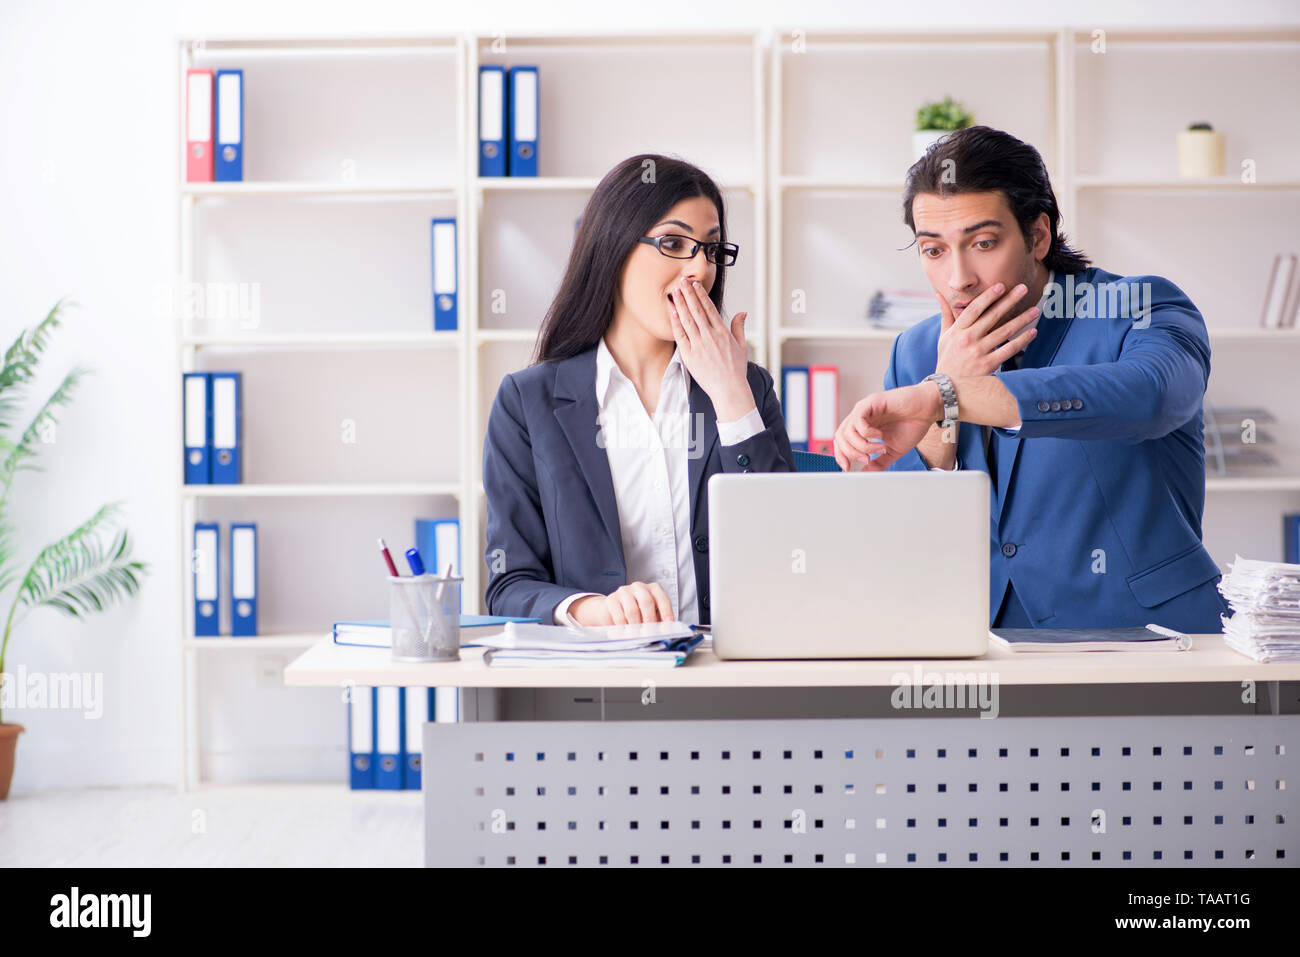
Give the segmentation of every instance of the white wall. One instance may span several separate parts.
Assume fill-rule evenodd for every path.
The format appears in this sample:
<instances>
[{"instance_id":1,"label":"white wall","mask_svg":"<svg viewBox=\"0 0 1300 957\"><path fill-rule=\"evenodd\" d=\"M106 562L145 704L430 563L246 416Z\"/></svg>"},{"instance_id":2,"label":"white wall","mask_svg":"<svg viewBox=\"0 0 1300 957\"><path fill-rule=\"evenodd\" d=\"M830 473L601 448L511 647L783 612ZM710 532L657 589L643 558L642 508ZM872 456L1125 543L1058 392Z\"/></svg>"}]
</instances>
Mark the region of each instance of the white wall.
<instances>
[{"instance_id":1,"label":"white wall","mask_svg":"<svg viewBox=\"0 0 1300 957\"><path fill-rule=\"evenodd\" d=\"M32 614L11 643L7 665L42 671L103 673L105 714L98 721L59 711L7 712L4 717L28 727L21 740L15 788L175 781L179 738L179 506L175 481L179 418L176 361L170 320L156 311L155 298L176 273L177 66L174 39L181 33L485 32L650 30L777 27L1124 26L1295 24L1300 10L1293 2L1121 2L1053 4L1020 0L971 4L962 0L934 0L923 9L902 3L766 2L697 4L531 3L314 2L269 4L264 0L113 3L5 0L0 7L0 183L5 184L0 211L0 338L4 345L66 294L82 303L56 337L34 395L44 396L64 370L80 362L96 368L40 458L45 471L22 473L12 489L9 516L18 525L17 552L27 558L54 536L72 527L107 499L123 499L139 556L154 566L140 597L81 626L45 610ZM297 697L285 694L281 724L294 733ZM237 755L214 758L211 766L239 774ZM242 656L223 660L221 671L253 668ZM294 764L295 771L329 766L310 760ZM266 765L249 758L249 774Z\"/></svg>"}]
</instances>

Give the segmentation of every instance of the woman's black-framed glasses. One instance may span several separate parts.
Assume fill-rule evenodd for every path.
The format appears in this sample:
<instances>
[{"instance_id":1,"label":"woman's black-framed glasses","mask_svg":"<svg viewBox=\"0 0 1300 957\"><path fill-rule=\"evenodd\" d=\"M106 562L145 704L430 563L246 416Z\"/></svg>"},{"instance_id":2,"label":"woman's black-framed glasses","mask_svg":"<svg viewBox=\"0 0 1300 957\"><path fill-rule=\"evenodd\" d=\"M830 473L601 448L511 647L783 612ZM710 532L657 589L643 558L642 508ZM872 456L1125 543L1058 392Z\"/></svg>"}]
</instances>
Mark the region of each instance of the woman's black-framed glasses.
<instances>
[{"instance_id":1,"label":"woman's black-framed glasses","mask_svg":"<svg viewBox=\"0 0 1300 957\"><path fill-rule=\"evenodd\" d=\"M736 244L719 242L702 242L681 234L666 234L656 237L641 237L639 242L655 246L662 255L676 259L692 259L703 246L706 261L724 267L734 265L740 248Z\"/></svg>"}]
</instances>

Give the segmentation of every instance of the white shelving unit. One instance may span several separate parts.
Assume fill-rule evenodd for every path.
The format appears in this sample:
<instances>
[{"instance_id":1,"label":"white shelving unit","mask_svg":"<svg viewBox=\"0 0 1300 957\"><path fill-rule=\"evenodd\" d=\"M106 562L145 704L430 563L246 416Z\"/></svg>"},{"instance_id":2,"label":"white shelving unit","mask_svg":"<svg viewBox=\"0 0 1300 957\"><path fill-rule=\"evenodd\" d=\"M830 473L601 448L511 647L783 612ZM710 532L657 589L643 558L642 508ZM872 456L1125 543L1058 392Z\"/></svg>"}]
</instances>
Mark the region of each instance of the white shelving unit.
<instances>
[{"instance_id":1,"label":"white shelving unit","mask_svg":"<svg viewBox=\"0 0 1300 957\"><path fill-rule=\"evenodd\" d=\"M764 362L766 315L766 98L764 37L756 32L713 32L707 33L604 36L509 35L503 51L491 36L468 38L467 79L472 96L465 137L477 144L477 78L479 65L539 65L541 69L541 137L539 177L514 179L471 176L468 227L471 281L468 298L472 361L468 458L475 504L464 537L478 546L473 556L475 599L484 588L485 499L482 487L482 447L491 405L502 376L529 364L544 312L563 275L575 221L601 176L621 160L639 153L667 153L697 163L716 180L726 202L730 239L741 246L740 259L727 278L727 313L748 311L747 334L755 361ZM726 76L732 81L719 92L695 97L659 96L653 77L674 72L693 77ZM540 228L502 238L502 222L514 224L525 215ZM532 263L536 269L525 282L510 270L514 262ZM503 291L508 306L504 316L493 312L489 297ZM600 117L599 136L593 136L593 117ZM701 141L682 140L693 130Z\"/></svg>"},{"instance_id":2,"label":"white shelving unit","mask_svg":"<svg viewBox=\"0 0 1300 957\"><path fill-rule=\"evenodd\" d=\"M1208 397L1228 405L1268 405L1282 418L1274 427L1282 465L1250 475L1208 478L1204 536L1221 566L1237 552L1281 559L1280 513L1300 509L1300 445L1287 388L1300 364L1300 329L1270 330L1257 325L1272 254L1295 251L1295 221L1300 212L1300 114L1289 92L1300 85L1300 30L1107 31L1105 53L1094 53L1091 29L960 31L784 31L772 36L770 152L771 292L768 354L774 370L785 364L828 362L841 368L841 413L859 397L880 389L896 332L872 328L865 321L866 301L874 288L929 289L912 249L895 256L891 250L910 244L900 207L912 113L921 102L951 94L975 113L976 121L1008 130L1037 146L1047 162L1067 233L1099 266L1119 273L1164 275L1184 289L1204 313L1215 353ZM1179 179L1175 175L1174 133L1195 121L1211 121L1229 139L1226 175L1210 179ZM1242 158L1257 159L1257 181L1247 184L1233 173ZM793 290L802 290L810 307L801 315L791 311ZM912 77L907 99L897 98L893 75ZM1159 80L1145 81L1152 57L1160 63ZM1194 228L1198 209L1209 206L1202 228ZM974 70L995 55L997 70ZM897 223L897 243L881 226Z\"/></svg>"},{"instance_id":3,"label":"white shelving unit","mask_svg":"<svg viewBox=\"0 0 1300 957\"><path fill-rule=\"evenodd\" d=\"M309 333L287 333L281 334L189 336L182 339L182 346L203 347L254 348L274 346L293 346L306 349L315 348L358 348L370 346L384 348L415 346L457 348L462 339L458 332L441 331L422 333L392 333L376 335L361 333L343 333L331 335L317 335Z\"/></svg>"},{"instance_id":4,"label":"white shelving unit","mask_svg":"<svg viewBox=\"0 0 1300 957\"><path fill-rule=\"evenodd\" d=\"M879 288L929 289L901 214L905 172L912 163L911 138L916 110L922 102L951 94L975 111L976 121L1003 128L1035 144L1044 155L1060 197L1061 159L1068 135L1059 74L1064 31L1040 29L1001 29L937 32L882 30L796 30L792 27L770 37L769 195L771 239L768 359L776 376L784 364L832 364L839 367L841 414L861 397L881 389L896 331L869 326L865 312L872 294ZM907 77L906 95L900 95L899 77Z\"/></svg>"},{"instance_id":5,"label":"white shelving unit","mask_svg":"<svg viewBox=\"0 0 1300 957\"><path fill-rule=\"evenodd\" d=\"M411 497L422 496L459 496L462 488L456 483L356 483L310 484L298 483L258 484L221 485L205 488L189 485L184 485L183 496L189 499L293 497L387 496Z\"/></svg>"},{"instance_id":6,"label":"white shelving unit","mask_svg":"<svg viewBox=\"0 0 1300 957\"><path fill-rule=\"evenodd\" d=\"M563 273L575 220L600 177L617 162L640 151L676 154L705 168L721 186L740 260L728 277L727 312L748 311L752 357L775 374L789 362L832 362L841 368L841 408L880 387L895 333L867 326L865 308L874 288L927 288L900 209L915 108L951 92L985 122L1032 141L1044 154L1071 238L1106 269L1168 276L1203 307L1215 350L1211 398L1226 404L1270 404L1283 419L1272 428L1300 460L1283 395L1300 363L1300 331L1256 328L1269 259L1256 237L1292 237L1300 203L1300 119L1289 93L1300 84L1300 32L1290 30L1189 32L1111 31L1106 61L1090 54L1090 30L799 31L694 34L304 37L184 37L179 40L178 92L188 66L245 67L247 156L243 183L187 184L179 161L178 282L245 280L262 283L264 324L251 329L202 317L175 322L179 369L244 369L247 485L181 487L182 789L203 784L203 704L220 711L231 691L201 703L203 677L251 649L291 651L317 640L360 594L349 583L376 571L373 553L333 556L312 523L331 522L340 541L374 540L376 528L395 528L390 545L406 541L414 513L459 517L465 611L478 611L485 582L481 458L488 413L501 377L529 363L542 317ZM302 601L278 610L259 639L194 639L189 558L194 520L278 522L263 535L261 588L291 577L293 536L314 533ZM541 67L541 176L515 179L477 176L477 68L488 63ZM1275 546L1279 511L1300 509L1299 465L1254 478L1209 479L1205 537L1264 555ZM1259 160L1258 182L1248 187L1231 177L1188 181L1173 178L1173 133L1197 119L1212 121L1229 136L1230 173L1237 153ZM453 214L458 222L459 329L433 332L428 273L428 219ZM323 436L356 406L366 441L341 452ZM1135 85L1133 51L1160 61L1166 80ZM693 77L700 95L657 94L656 76ZM270 409L283 443L248 427ZM372 371L358 393L348 373L355 363ZM1151 158L1153 140L1168 145L1168 170ZM332 723L309 740L335 743L343 732ZM1210 214L1203 230L1189 229L1189 209ZM1217 248L1223 261L1216 272L1202 264ZM807 310L791 311L797 289Z\"/></svg>"},{"instance_id":7,"label":"white shelving unit","mask_svg":"<svg viewBox=\"0 0 1300 957\"><path fill-rule=\"evenodd\" d=\"M384 184L358 185L350 182L334 183L246 182L185 183L180 187L183 195L198 197L240 197L331 196L403 196L423 198L455 199L459 188L450 185Z\"/></svg>"},{"instance_id":8,"label":"white shelving unit","mask_svg":"<svg viewBox=\"0 0 1300 957\"><path fill-rule=\"evenodd\" d=\"M634 152L673 152L708 169L725 193L733 239L742 245L743 264L729 276L729 311L747 310L754 358L764 360L766 284L765 59L760 33L613 36L511 35L504 49L493 38L476 36L282 37L180 38L180 79L189 66L245 67L245 182L188 184L180 168L180 283L205 282L203 212L215 212L212 233L220 240L242 223L232 210L258 210L262 224L285 220L284 242L346 230L300 211L348 208L345 223L382 240L384 222L353 215L367 208L439 209L459 222L459 329L434 333L430 311L402 316L400 324L337 321L340 310L311 287L302 304L283 295L272 306L294 318L248 331L182 319L176 324L180 369L245 368L245 422L297 396L255 394L247 368L258 363L264 376L311 375L319 365L335 370L363 353L405 357L405 369L393 378L438 377L438 369L419 363L454 363L455 382L439 382L429 397L455 419L456 468L415 480L381 480L370 474L341 478L320 460L319 475L265 478L250 460L269 451L246 441L245 485L181 487L182 719L181 788L204 784L201 691L206 663L242 652L302 648L327 632L328 616L315 631L302 620L254 639L192 638L191 526L222 507L246 508L241 517L320 514L352 501L362 509L451 502L461 524L465 611L479 611L483 582L481 454L488 410L501 376L527 364L544 310L566 264L571 223L607 168ZM542 66L542 169L538 178L482 178L477 175L477 75L480 62ZM377 86L412 103L441 102L439 130L455 130L450 164L421 162L421 157L447 158L425 134L394 146L379 109L370 117L356 95ZM674 67L704 77L719 65L742 80L720 96L735 121L717 120L720 97L715 91L688 104L653 94L655 74ZM349 105L352 141L323 121L330 94ZM420 65L432 58L451 61L454 82L432 90ZM263 534L259 587L282 570L270 552L277 540ZM237 251L205 262L242 278ZM499 289L509 296L510 310L501 316L488 305L488 294ZM522 227L521 246L501 246L502 225ZM612 118L594 141L588 134L593 110ZM307 90L314 105L303 119L286 110L302 104ZM299 288L313 283L309 270L290 275ZM365 71L387 68L391 89ZM390 443L373 454L400 456L401 445ZM592 88L593 70L616 78ZM252 251L277 252L254 237ZM389 149L366 148L364 133ZM341 740L341 730L329 726L327 741ZM346 261L319 271L347 271Z\"/></svg>"},{"instance_id":9,"label":"white shelving unit","mask_svg":"<svg viewBox=\"0 0 1300 957\"><path fill-rule=\"evenodd\" d=\"M300 606L267 616L269 590L292 573L276 564L293 546L263 532L258 563L263 633L256 638L194 638L192 583L189 573L193 523L206 517L222 521L225 530L232 506L259 523L293 513L299 528L317 515L349 514L353 526L364 526L370 513L393 526L393 515L406 513L405 534L391 542L398 561L414 514L451 515L470 525L460 392L469 375L468 313L463 297L456 332L433 331L431 292L425 309L392 300L376 322L329 302L329 285L350 263L327 264L318 284L310 267L291 264L285 290L243 260L239 228L253 223L253 258L273 259L282 248L332 230L333 242L344 244L350 231L399 223L417 254L403 263L402 286L428 288L429 215L454 215L458 223L458 286L468 289L466 222L469 163L475 153L464 141L468 103L464 36L180 38L178 90L190 66L245 68L245 182L186 184L183 162L179 170L179 283L223 282L222 272L260 283L271 302L265 321L250 331L204 317L178 316L177 343L181 371L212 368L246 369L244 390L245 484L196 486L181 485L182 695L181 789L204 786L201 692L205 677L229 656L302 650L329 632L329 586L305 589L323 608L318 617ZM381 478L382 466L363 477L331 475L319 435L314 443L297 442L311 476L292 475L292 455L251 434L250 423L272 415L278 428L291 429L293 416L275 416L297 397L267 388L284 364L322 365L339 375L353 361L400 363L406 376L442 379L428 396L453 414L455 465L430 475L425 462L407 469L423 477ZM428 124L408 124L394 136L383 126L384 106L372 100L386 91L420 102ZM346 568L383 580L371 530L366 553L348 555ZM365 448L382 463L403 457L401 444ZM361 395L361 426L375 431L376 412ZM342 726L335 721L317 735L318 741L342 741ZM285 231L264 245L256 235L281 229ZM445 144L434 140L435 127L451 135ZM394 420L412 415L404 404L394 410ZM324 176L327 161L337 163L332 180ZM217 711L234 701L205 702ZM220 250L207 257L206 239ZM333 320L318 324L314 311Z\"/></svg>"},{"instance_id":10,"label":"white shelving unit","mask_svg":"<svg viewBox=\"0 0 1300 957\"><path fill-rule=\"evenodd\" d=\"M1095 51L1090 31L1070 34L1065 75L1072 128L1077 131L1067 180L1074 223L1071 234L1099 265L1122 273L1163 275L1183 289L1204 314L1213 350L1207 400L1218 405L1267 406L1279 419L1267 429L1276 436L1277 466L1245 470L1239 476L1207 478L1203 533L1210 553L1224 569L1236 554L1282 559L1282 513L1300 511L1300 435L1289 387L1300 364L1300 329L1264 330L1258 323L1273 254L1297 250L1295 220L1300 213L1300 114L1290 93L1300 82L1300 31L1292 29L1167 31L1133 29L1107 31L1105 52ZM1174 136L1190 122L1209 121L1226 139L1225 176L1208 179L1178 179ZM1254 161L1255 182L1242 183L1241 164ZM1084 131L1105 128L1107 137L1085 136Z\"/></svg>"}]
</instances>

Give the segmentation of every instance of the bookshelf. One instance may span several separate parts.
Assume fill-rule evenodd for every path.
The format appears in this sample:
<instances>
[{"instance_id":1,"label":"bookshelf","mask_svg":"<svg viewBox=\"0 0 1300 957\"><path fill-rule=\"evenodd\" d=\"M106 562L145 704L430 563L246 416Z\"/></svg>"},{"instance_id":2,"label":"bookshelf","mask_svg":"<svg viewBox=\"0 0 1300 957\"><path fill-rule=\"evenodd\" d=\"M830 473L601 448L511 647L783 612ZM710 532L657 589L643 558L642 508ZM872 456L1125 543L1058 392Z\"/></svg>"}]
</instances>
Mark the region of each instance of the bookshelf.
<instances>
[{"instance_id":1,"label":"bookshelf","mask_svg":"<svg viewBox=\"0 0 1300 957\"><path fill-rule=\"evenodd\" d=\"M184 37L179 40L179 78L194 65L245 69L245 182L189 184L179 171L178 283L260 282L260 321L254 329L229 317L175 317L181 370L232 369L244 371L245 485L181 486L182 700L181 789L207 785L224 744L208 733L250 722L233 710L241 657L301 648L324 636L334 618L387 615L373 542L382 533L394 547L409 540L415 515L460 519L466 612L481 610L484 509L480 457L488 413L501 377L528 364L541 318L567 262L573 224L600 176L617 161L636 152L674 152L707 168L725 192L730 230L745 251L729 282L729 311L748 310L752 353L761 362L765 333L765 48L758 32L609 36L511 35L506 42L481 36L263 37ZM193 638L190 532L195 521L258 521L262 636L254 639ZM535 178L480 178L477 174L477 76L479 63L536 64L541 67L541 175ZM429 218L454 215L458 223L458 330L434 333L427 261ZM688 102L654 94L665 68L703 77L720 68L741 81ZM305 742L343 746L332 694L310 704L326 724ZM364 458L324 435L344 417L354 420ZM346 386L353 365L385 372L373 396ZM590 136L591 114L620 118ZM294 582L291 598L281 593L293 577L320 579L317 588ZM443 410L438 420L424 423L411 408ZM349 542L345 558L329 543L330 537ZM253 754L248 765L264 768L269 759ZM593 74L616 78L592 88ZM403 98L400 112L380 100ZM492 307L499 289L507 308ZM408 122L413 103L422 122Z\"/></svg>"},{"instance_id":2,"label":"bookshelf","mask_svg":"<svg viewBox=\"0 0 1300 957\"><path fill-rule=\"evenodd\" d=\"M542 317L563 273L577 217L601 174L638 151L676 154L701 166L719 182L741 258L729 276L727 312L748 311L751 357L778 376L782 364L833 363L841 368L840 410L880 387L896 333L868 326L864 311L875 288L928 288L901 216L902 174L910 164L912 119L919 102L951 93L985 122L1030 140L1044 153L1071 237L1108 270L1165 275L1185 289L1206 315L1215 352L1209 399L1224 404L1268 404L1278 415L1284 463L1266 474L1208 480L1205 540L1222 566L1235 551L1280 558L1279 514L1300 509L1300 458L1286 389L1300 363L1300 331L1257 328L1267 269L1300 212L1300 119L1287 93L1300 84L1300 30L1111 31L1105 60L1091 52L1092 31L995 28L966 31L788 30L701 33L198 37L178 38L178 144L183 128L183 76L191 65L245 68L245 183L186 184L179 145L177 283L259 283L260 321L251 329L240 317L175 315L180 370L244 370L246 485L180 487L181 789L230 777L251 734L276 739L281 753L343 745L336 692L243 687L251 658L290 654L325 635L333 619L387 614L373 539L409 542L415 516L460 519L465 611L481 611L485 513L480 461L488 414L501 377L528 364ZM259 522L262 638L193 639L190 534L195 520ZM541 174L534 179L477 176L477 76L479 64L540 66ZM1230 167L1237 152L1257 160L1258 181L1174 179L1174 132L1192 120L1208 120L1227 134ZM434 216L457 217L459 329L433 332L427 225ZM245 762L271 778L321 779L320 763L282 766L276 754L257 752ZM279 717L287 693L303 713L270 730L233 707L246 696ZM718 77L690 94L658 92L668 76ZM1135 84L1142 62L1161 63L1160 82ZM338 426L353 420L358 441L342 445Z\"/></svg>"},{"instance_id":3,"label":"bookshelf","mask_svg":"<svg viewBox=\"0 0 1300 957\"><path fill-rule=\"evenodd\" d=\"M746 330L753 360L764 363L766 316L766 101L764 37L755 31L609 36L510 35L503 43L497 38L473 35L468 39L467 76L471 92L466 138L477 143L477 76L480 65L539 65L541 76L539 174L536 178L481 178L471 170L468 228L471 282L468 297L471 349L469 447L466 452L474 498L463 540L475 542L473 592L478 602L485 586L486 507L482 484L482 447L492 403L502 377L529 364L541 321L563 275L577 219L600 177L621 160L639 153L667 153L698 164L716 180L725 200L729 238L741 246L740 258L728 274L726 313L748 311ZM683 76L692 78L697 95L659 92ZM700 79L720 75L730 81L707 87Z\"/></svg>"},{"instance_id":4,"label":"bookshelf","mask_svg":"<svg viewBox=\"0 0 1300 957\"><path fill-rule=\"evenodd\" d=\"M218 313L179 310L174 319L181 370L238 369L244 376L244 484L181 486L181 789L255 773L283 779L319 778L319 760L293 764L284 754L345 744L338 691L298 701L303 715L289 716L273 676L294 653L326 635L335 618L387 615L375 541L381 534L403 550L412 539L414 517L466 517L465 433L459 397L468 378L469 342L463 319L455 332L433 332L429 263L429 220L440 215L466 220L467 182L465 38L449 35L410 37L182 37L178 42L180 81L190 67L242 68L245 72L245 180L237 183L186 183L183 164L178 171L179 232L177 282L182 290L198 289L200 304L211 283L256 287L255 309ZM259 523L259 637L194 638L190 535L195 520ZM277 745L263 751L247 728L274 719ZM464 228L458 231L459 288L468 288Z\"/></svg>"},{"instance_id":5,"label":"bookshelf","mask_svg":"<svg viewBox=\"0 0 1300 957\"><path fill-rule=\"evenodd\" d=\"M1223 568L1237 552L1281 560L1280 514L1300 509L1300 451L1288 388L1300 363L1300 329L1260 329L1259 318L1273 253L1295 251L1294 223L1300 215L1300 110L1288 93L1300 84L1300 30L1106 30L1104 54L1097 52L1093 30L797 31L791 27L771 36L769 365L828 363L841 367L841 414L858 398L880 388L896 332L867 326L865 307L874 288L929 289L901 217L902 172L911 164L909 135L916 106L950 93L975 113L976 121L1007 130L1038 147L1048 166L1068 235L1102 267L1120 274L1161 274L1184 289L1205 315L1214 354L1207 400L1223 405L1266 405L1277 414L1278 466L1208 481L1204 529L1207 548ZM1174 136L1195 121L1209 121L1228 138L1225 176L1209 179L1176 178ZM1256 182L1243 184L1236 165L1243 159L1255 160ZM793 291L802 290L806 312L793 311ZM898 76L908 77L909 96L896 96ZM996 56L997 70L976 70Z\"/></svg>"},{"instance_id":6,"label":"bookshelf","mask_svg":"<svg viewBox=\"0 0 1300 957\"><path fill-rule=\"evenodd\" d=\"M1300 85L1300 30L1165 31L1141 29L1107 31L1105 52L1098 51L1089 31L1069 35L1065 95L1076 132L1067 175L1077 239L1096 261L1118 272L1163 274L1184 290L1204 315L1213 347L1207 401L1222 406L1265 406L1275 414L1275 467L1242 469L1238 476L1207 478L1203 530L1206 547L1224 571L1236 554L1282 560L1281 514L1300 510L1300 446L1289 386L1300 363L1300 329L1263 329L1259 324L1273 254L1296 250L1294 221L1300 213L1300 111L1286 91ZM1190 122L1207 121L1226 136L1225 175L1210 179L1178 179L1174 136ZM1242 182L1242 163L1253 162L1254 182ZM1107 137L1085 135L1104 127Z\"/></svg>"}]
</instances>

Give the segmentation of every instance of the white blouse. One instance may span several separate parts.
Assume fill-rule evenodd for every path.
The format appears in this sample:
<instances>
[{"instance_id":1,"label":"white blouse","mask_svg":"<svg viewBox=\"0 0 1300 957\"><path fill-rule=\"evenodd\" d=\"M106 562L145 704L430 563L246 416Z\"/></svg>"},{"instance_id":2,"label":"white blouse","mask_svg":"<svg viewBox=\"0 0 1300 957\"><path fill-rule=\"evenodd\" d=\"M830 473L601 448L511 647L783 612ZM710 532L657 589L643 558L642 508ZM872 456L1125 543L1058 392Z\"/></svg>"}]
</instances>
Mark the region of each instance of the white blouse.
<instances>
[{"instance_id":1,"label":"white blouse","mask_svg":"<svg viewBox=\"0 0 1300 957\"><path fill-rule=\"evenodd\" d=\"M698 599L690 525L691 515L687 460L691 454L705 454L707 450L690 448L692 441L699 443L702 429L690 429L690 377L676 349L662 378L656 410L652 418L646 411L633 383L620 369L602 338L598 346L595 384L601 427L598 440L605 444L617 505L628 582L658 582L671 602L676 621L698 623ZM719 441L723 446L738 444L766 428L757 407L737 422L717 423ZM598 593L586 592L570 595L555 608L555 624L577 624L568 613L569 606L579 598Z\"/></svg>"}]
</instances>

